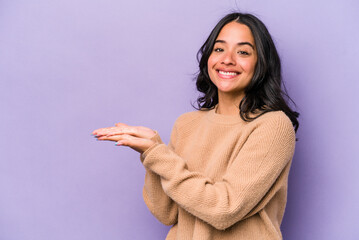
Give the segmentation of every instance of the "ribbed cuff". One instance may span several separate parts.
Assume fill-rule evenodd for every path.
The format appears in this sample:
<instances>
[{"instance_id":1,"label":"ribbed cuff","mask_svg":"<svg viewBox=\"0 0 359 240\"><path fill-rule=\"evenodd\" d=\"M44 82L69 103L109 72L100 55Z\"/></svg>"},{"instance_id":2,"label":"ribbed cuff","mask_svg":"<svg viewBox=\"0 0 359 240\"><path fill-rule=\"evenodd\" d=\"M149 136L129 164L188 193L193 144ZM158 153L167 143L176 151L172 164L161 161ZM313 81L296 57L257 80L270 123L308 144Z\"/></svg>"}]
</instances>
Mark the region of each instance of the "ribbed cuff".
<instances>
[{"instance_id":1,"label":"ribbed cuff","mask_svg":"<svg viewBox=\"0 0 359 240\"><path fill-rule=\"evenodd\" d=\"M151 140L155 142L155 143L144 152L140 155L140 159L142 163L143 162L145 158L148 153L152 149L156 146L160 144L163 144L163 142L160 137L157 131L155 131L155 135L151 138L149 139Z\"/></svg>"}]
</instances>

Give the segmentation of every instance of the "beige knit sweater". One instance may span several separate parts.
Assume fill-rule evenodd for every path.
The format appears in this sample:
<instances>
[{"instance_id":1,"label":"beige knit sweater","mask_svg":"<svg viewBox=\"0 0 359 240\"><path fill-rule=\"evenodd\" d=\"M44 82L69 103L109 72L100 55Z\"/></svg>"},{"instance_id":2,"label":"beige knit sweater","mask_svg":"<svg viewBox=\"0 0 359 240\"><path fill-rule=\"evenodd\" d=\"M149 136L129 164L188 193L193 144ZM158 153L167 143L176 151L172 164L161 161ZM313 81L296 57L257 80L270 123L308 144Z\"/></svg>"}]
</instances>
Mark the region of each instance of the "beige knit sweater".
<instances>
[{"instance_id":1,"label":"beige knit sweater","mask_svg":"<svg viewBox=\"0 0 359 240\"><path fill-rule=\"evenodd\" d=\"M238 116L229 116L216 114L214 110L192 112L181 115L175 123L168 147L163 143L157 134L153 139L158 142L140 156L146 171L145 182L143 192L144 201L152 213L158 220L167 225L173 225L166 238L170 240L175 239L181 240L240 239L247 240L282 239L280 228L286 203L287 193L287 180L295 145L295 134L291 121L283 112L279 111L267 113L252 122L245 122Z\"/></svg>"}]
</instances>

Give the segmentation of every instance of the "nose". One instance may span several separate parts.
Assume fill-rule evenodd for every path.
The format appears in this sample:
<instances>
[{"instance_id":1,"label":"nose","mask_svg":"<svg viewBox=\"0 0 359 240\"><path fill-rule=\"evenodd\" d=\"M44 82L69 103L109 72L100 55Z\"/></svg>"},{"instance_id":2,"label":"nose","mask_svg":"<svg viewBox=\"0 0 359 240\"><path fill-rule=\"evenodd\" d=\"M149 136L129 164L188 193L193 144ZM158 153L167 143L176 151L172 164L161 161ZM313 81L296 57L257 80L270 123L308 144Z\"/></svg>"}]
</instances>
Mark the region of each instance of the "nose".
<instances>
[{"instance_id":1,"label":"nose","mask_svg":"<svg viewBox=\"0 0 359 240\"><path fill-rule=\"evenodd\" d=\"M229 65L235 65L235 61L233 53L229 52L227 52L223 54L222 64Z\"/></svg>"}]
</instances>

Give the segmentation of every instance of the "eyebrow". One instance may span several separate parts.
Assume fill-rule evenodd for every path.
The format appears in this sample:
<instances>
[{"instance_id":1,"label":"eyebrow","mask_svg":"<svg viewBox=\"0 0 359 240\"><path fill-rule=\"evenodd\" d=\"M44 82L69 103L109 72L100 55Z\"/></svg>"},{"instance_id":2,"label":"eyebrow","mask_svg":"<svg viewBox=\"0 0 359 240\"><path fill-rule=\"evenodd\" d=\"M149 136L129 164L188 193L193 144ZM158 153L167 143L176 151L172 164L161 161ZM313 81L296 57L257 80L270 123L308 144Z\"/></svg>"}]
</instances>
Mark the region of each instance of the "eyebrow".
<instances>
[{"instance_id":1,"label":"eyebrow","mask_svg":"<svg viewBox=\"0 0 359 240\"><path fill-rule=\"evenodd\" d=\"M255 49L253 45L249 42L240 42L236 44L240 46L243 45L248 45L252 47L254 49ZM226 41L222 40L216 40L215 43L226 43Z\"/></svg>"}]
</instances>

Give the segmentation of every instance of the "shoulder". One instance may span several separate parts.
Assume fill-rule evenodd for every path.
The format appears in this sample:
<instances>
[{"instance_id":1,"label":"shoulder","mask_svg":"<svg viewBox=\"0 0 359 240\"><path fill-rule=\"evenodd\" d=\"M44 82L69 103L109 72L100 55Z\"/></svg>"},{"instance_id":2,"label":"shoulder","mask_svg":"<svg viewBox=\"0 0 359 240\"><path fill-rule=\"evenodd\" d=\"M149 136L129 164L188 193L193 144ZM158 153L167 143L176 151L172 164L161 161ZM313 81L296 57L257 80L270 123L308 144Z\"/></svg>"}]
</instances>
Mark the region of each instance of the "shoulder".
<instances>
[{"instance_id":1,"label":"shoulder","mask_svg":"<svg viewBox=\"0 0 359 240\"><path fill-rule=\"evenodd\" d=\"M255 121L258 121L258 123L271 125L272 124L283 124L287 126L291 126L293 129L293 125L291 121L287 115L282 111L270 111L272 112L268 112L257 118Z\"/></svg>"},{"instance_id":2,"label":"shoulder","mask_svg":"<svg viewBox=\"0 0 359 240\"><path fill-rule=\"evenodd\" d=\"M204 110L196 110L198 111L193 111L185 113L181 115L176 119L175 124L178 127L184 126L190 124L190 125L195 123L196 122L201 120L205 115L208 111Z\"/></svg>"},{"instance_id":3,"label":"shoulder","mask_svg":"<svg viewBox=\"0 0 359 240\"><path fill-rule=\"evenodd\" d=\"M294 127L291 121L287 115L282 111L271 111L273 112L268 112L259 117L251 122L252 128L255 131L266 132L270 132L273 137L275 136L280 137L284 137L295 141L295 134Z\"/></svg>"},{"instance_id":4,"label":"shoulder","mask_svg":"<svg viewBox=\"0 0 359 240\"><path fill-rule=\"evenodd\" d=\"M202 118L206 113L207 111L198 110L196 111L188 112L181 115L176 119L176 124L182 125L183 124L187 125L186 124L197 120Z\"/></svg>"}]
</instances>

